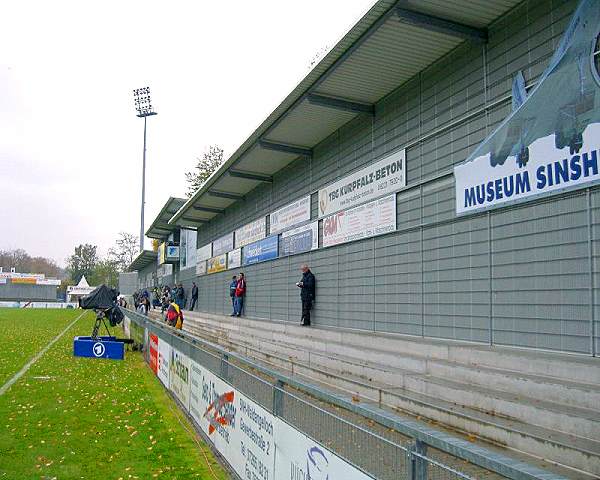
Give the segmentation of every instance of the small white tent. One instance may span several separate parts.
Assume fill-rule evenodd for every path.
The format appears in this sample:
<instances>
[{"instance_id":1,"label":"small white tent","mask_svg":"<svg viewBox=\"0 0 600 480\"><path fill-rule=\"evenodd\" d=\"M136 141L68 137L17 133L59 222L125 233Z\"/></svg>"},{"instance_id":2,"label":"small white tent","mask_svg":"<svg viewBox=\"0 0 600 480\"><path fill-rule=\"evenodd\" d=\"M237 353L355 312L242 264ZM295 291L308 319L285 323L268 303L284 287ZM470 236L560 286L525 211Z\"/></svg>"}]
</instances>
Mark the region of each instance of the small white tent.
<instances>
[{"instance_id":1,"label":"small white tent","mask_svg":"<svg viewBox=\"0 0 600 480\"><path fill-rule=\"evenodd\" d=\"M87 281L84 275L83 275L79 282L76 286L67 286L67 302L77 302L79 298L92 292L96 287L91 287Z\"/></svg>"}]
</instances>

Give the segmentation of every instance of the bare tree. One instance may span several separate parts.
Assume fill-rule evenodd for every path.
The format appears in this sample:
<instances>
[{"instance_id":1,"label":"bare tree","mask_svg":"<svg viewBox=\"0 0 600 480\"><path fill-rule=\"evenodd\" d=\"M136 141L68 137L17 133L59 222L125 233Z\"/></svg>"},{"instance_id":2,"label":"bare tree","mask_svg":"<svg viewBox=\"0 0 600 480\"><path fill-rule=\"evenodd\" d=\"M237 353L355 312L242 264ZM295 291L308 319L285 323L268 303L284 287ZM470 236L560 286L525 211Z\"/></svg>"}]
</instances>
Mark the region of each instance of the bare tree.
<instances>
[{"instance_id":1,"label":"bare tree","mask_svg":"<svg viewBox=\"0 0 600 480\"><path fill-rule=\"evenodd\" d=\"M201 158L197 158L197 165L195 166L195 170L185 173L186 182L188 183L188 190L186 194L188 198L192 196L203 185L213 172L217 170L223 161L223 149L217 145L211 145L203 154Z\"/></svg>"},{"instance_id":2,"label":"bare tree","mask_svg":"<svg viewBox=\"0 0 600 480\"><path fill-rule=\"evenodd\" d=\"M125 232L120 232L114 246L108 250L108 255L107 262L109 261L115 264L118 271L125 271L139 252L139 238L133 234Z\"/></svg>"}]
</instances>

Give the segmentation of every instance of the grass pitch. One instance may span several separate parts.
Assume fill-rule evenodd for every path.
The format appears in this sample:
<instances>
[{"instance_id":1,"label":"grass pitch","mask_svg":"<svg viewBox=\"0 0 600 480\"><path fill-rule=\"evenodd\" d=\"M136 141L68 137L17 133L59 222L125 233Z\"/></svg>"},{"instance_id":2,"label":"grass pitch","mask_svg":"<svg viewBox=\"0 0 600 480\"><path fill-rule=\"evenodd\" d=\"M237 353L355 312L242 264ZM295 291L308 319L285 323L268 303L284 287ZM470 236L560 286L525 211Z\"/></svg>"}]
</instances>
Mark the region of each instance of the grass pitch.
<instances>
[{"instance_id":1,"label":"grass pitch","mask_svg":"<svg viewBox=\"0 0 600 480\"><path fill-rule=\"evenodd\" d=\"M74 335L90 335L94 315L88 312L56 343L0 398L0 480L63 479L223 479L228 478L206 445L199 441L191 426L137 352L127 352L125 361L76 358L72 356L72 340ZM82 311L69 311L0 309L0 387L30 359L79 315Z\"/></svg>"}]
</instances>

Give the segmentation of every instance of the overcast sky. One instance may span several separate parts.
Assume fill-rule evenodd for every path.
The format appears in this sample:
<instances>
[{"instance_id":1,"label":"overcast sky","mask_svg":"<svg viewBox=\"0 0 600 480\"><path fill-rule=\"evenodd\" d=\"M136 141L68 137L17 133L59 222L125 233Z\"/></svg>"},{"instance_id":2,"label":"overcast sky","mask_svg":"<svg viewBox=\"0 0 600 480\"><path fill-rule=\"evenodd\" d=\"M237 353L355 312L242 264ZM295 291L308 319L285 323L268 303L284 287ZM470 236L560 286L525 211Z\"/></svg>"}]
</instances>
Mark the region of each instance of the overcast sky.
<instances>
[{"instance_id":1,"label":"overcast sky","mask_svg":"<svg viewBox=\"0 0 600 480\"><path fill-rule=\"evenodd\" d=\"M122 0L88 1L18 1L3 2L0 44L0 249L23 248L33 255L49 256L62 265L78 243L93 243L106 253L120 231L139 233L143 121L135 116L131 89L149 85L158 116L150 118L148 132L146 229L169 196L185 196L184 172L191 169L208 144L222 145L228 158L308 72L311 59L326 46L331 48L375 1L371 0L237 1L178 1L170 2Z\"/></svg>"}]
</instances>

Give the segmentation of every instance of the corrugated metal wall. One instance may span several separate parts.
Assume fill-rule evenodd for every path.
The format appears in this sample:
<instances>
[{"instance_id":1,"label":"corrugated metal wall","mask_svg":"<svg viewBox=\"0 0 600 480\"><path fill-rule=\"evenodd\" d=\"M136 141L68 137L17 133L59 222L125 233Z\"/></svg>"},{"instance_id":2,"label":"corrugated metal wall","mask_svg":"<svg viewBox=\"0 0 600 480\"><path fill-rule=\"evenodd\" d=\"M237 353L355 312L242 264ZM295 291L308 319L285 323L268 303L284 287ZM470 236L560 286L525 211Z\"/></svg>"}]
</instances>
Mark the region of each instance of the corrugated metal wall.
<instances>
[{"instance_id":1,"label":"corrugated metal wall","mask_svg":"<svg viewBox=\"0 0 600 480\"><path fill-rule=\"evenodd\" d=\"M49 285L14 284L10 283L10 279L7 284L0 284L0 300L5 301L48 301L52 302L57 301L57 286Z\"/></svg>"},{"instance_id":2,"label":"corrugated metal wall","mask_svg":"<svg viewBox=\"0 0 600 480\"><path fill-rule=\"evenodd\" d=\"M199 247L247 222L301 197L397 148L407 147L407 189L397 195L398 232L392 234L246 267L248 283L246 315L286 321L299 321L300 309L299 295L296 286L301 262L308 262L317 277L317 299L313 316L316 324L585 353L600 349L599 329L599 306L600 192L594 188L458 219L454 212L453 165L462 162L510 111L510 86L515 73L521 68L528 84L534 82L545 68L576 5L576 1L527 1L491 27L488 45L465 44L378 103L375 116L359 116L316 147L312 160L299 159L274 177L274 183L260 187L208 225L199 228ZM201 310L229 314L228 284L232 271L198 278ZM180 277L188 289L195 274L191 269ZM313 218L317 218L316 199L313 194Z\"/></svg>"}]
</instances>

